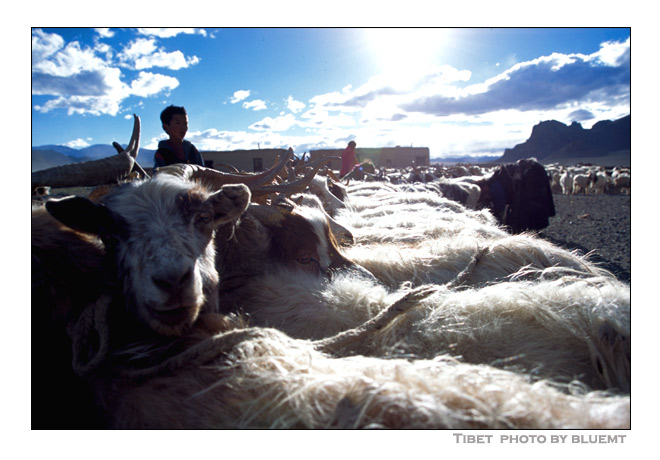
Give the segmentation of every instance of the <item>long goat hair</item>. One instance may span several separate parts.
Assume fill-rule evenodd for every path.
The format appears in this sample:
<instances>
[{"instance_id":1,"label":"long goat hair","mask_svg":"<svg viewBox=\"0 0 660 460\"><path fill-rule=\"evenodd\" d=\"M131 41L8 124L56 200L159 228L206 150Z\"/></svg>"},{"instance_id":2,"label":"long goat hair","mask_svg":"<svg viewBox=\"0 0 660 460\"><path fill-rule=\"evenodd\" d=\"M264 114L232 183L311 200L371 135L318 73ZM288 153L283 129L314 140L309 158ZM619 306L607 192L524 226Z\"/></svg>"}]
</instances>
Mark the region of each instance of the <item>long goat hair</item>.
<instances>
[{"instance_id":1,"label":"long goat hair","mask_svg":"<svg viewBox=\"0 0 660 460\"><path fill-rule=\"evenodd\" d=\"M355 242L340 249L347 258L374 275L371 279L359 271L339 270L326 277L285 267L260 273L239 289L232 305L250 326L220 321L213 327L217 313L202 313L190 332L110 351L109 363L90 379L113 428L539 428L626 428L630 427L630 287L590 261L588 256L557 247L531 234L511 235L499 227L489 211L469 209L438 194L430 183L416 191L389 184L359 182L349 187L346 207L335 210L334 219L349 230ZM101 314L90 306L83 318L96 318Z\"/></svg>"},{"instance_id":2,"label":"long goat hair","mask_svg":"<svg viewBox=\"0 0 660 460\"><path fill-rule=\"evenodd\" d=\"M378 282L342 272L328 279L289 270L268 273L252 281L240 305L252 327L218 334L202 341L217 341L219 349L214 358L158 374L139 385L114 380L113 384L130 388L112 408L117 427L246 428L589 428L627 428L630 424L630 288L584 256L552 245L530 234L511 236L497 227L488 212L470 210L428 192L405 193L390 186L358 184L346 208L338 211L337 220L351 229L357 242L343 251L375 276ZM366 337L321 350L317 344L378 317L402 296L426 285L436 288Z\"/></svg>"}]
</instances>

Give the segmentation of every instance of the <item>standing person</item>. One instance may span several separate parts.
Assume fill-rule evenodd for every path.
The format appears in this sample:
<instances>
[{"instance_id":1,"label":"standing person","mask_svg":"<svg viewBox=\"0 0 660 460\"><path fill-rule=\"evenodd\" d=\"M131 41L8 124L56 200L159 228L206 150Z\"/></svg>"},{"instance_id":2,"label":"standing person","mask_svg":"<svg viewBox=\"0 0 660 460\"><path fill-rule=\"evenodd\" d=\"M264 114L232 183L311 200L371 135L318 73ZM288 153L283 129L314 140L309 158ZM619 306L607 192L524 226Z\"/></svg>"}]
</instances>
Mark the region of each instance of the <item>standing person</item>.
<instances>
[{"instance_id":1,"label":"standing person","mask_svg":"<svg viewBox=\"0 0 660 460\"><path fill-rule=\"evenodd\" d=\"M340 172L340 178L341 178L350 172L356 164L358 164L355 151L356 143L355 141L350 141L345 149L342 154L342 166Z\"/></svg>"},{"instance_id":2,"label":"standing person","mask_svg":"<svg viewBox=\"0 0 660 460\"><path fill-rule=\"evenodd\" d=\"M201 155L195 146L189 140L184 140L188 127L188 118L185 108L171 105L164 109L161 113L160 117L162 124L163 130L169 135L169 139L160 141L158 145L158 149L154 155L154 168L160 167L177 163L189 163L204 166L204 161Z\"/></svg>"}]
</instances>

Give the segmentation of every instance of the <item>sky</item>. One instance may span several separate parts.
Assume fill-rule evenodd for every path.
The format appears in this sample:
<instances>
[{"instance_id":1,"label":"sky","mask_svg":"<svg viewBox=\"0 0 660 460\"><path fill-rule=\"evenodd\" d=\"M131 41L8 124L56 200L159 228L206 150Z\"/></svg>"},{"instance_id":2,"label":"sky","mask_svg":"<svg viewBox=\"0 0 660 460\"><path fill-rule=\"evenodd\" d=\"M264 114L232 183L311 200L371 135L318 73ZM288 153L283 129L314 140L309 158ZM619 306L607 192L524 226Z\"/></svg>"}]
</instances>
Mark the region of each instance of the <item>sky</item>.
<instances>
[{"instance_id":1,"label":"sky","mask_svg":"<svg viewBox=\"0 0 660 460\"><path fill-rule=\"evenodd\" d=\"M125 143L129 140L134 112L142 119L141 147L153 149L166 137L158 117L167 105L185 106L189 120L188 139L201 150L224 150L292 147L296 153L323 148L342 148L352 139L361 147L413 146L430 148L432 158L463 155L502 155L503 151L527 140L535 123L553 119L568 124L577 121L586 129L602 119L614 120L630 114L631 71L630 58L630 28L291 28L149 28L31 28L31 146L57 144L79 149L96 144Z\"/></svg>"}]
</instances>

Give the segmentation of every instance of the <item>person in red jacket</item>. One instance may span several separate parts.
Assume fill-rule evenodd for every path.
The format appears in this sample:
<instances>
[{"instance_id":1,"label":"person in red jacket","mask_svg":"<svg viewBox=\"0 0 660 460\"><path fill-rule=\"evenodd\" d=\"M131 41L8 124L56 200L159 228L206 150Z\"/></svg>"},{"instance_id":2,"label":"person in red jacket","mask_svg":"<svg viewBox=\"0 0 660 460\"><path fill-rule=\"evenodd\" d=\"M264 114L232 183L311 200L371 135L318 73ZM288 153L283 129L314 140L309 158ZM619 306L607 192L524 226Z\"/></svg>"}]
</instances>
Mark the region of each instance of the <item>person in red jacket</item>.
<instances>
[{"instance_id":1,"label":"person in red jacket","mask_svg":"<svg viewBox=\"0 0 660 460\"><path fill-rule=\"evenodd\" d=\"M154 155L154 168L177 163L186 163L204 166L204 161L201 155L195 146L189 140L184 140L188 127L188 118L184 107L180 107L171 105L162 111L160 117L162 124L163 130L169 135L169 139L160 141L158 145L158 149Z\"/></svg>"},{"instance_id":2,"label":"person in red jacket","mask_svg":"<svg viewBox=\"0 0 660 460\"><path fill-rule=\"evenodd\" d=\"M345 149L342 154L342 166L340 172L340 178L341 178L350 172L353 168L358 163L355 151L356 143L355 141L350 141Z\"/></svg>"}]
</instances>

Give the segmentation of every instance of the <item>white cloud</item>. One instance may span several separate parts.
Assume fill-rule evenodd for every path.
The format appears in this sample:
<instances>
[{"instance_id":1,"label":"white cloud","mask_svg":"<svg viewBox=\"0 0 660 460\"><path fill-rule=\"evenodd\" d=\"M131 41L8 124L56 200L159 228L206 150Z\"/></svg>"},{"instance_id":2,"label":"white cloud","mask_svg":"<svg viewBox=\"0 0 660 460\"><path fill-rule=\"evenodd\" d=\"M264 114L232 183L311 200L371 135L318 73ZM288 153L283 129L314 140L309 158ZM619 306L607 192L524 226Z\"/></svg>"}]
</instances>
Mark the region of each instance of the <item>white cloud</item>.
<instances>
[{"instance_id":1,"label":"white cloud","mask_svg":"<svg viewBox=\"0 0 660 460\"><path fill-rule=\"evenodd\" d=\"M296 100L291 96L289 96L287 100L287 106L290 111L294 113L297 113L304 109L306 105L302 102Z\"/></svg>"},{"instance_id":2,"label":"white cloud","mask_svg":"<svg viewBox=\"0 0 660 460\"><path fill-rule=\"evenodd\" d=\"M255 111L263 110L267 108L265 101L257 99L254 100L245 102L241 105L246 109L251 109Z\"/></svg>"},{"instance_id":3,"label":"white cloud","mask_svg":"<svg viewBox=\"0 0 660 460\"><path fill-rule=\"evenodd\" d=\"M600 51L591 55L555 53L532 60L516 64L490 80L463 88L456 88L455 93L448 92L424 95L403 103L399 106L406 111L424 113L440 117L461 113L474 116L502 110L537 111L549 111L569 105L585 104L595 100L606 101L615 106L629 106L630 84L629 42L612 44L608 42L602 46ZM612 65L603 65L606 61Z\"/></svg>"},{"instance_id":4,"label":"white cloud","mask_svg":"<svg viewBox=\"0 0 660 460\"><path fill-rule=\"evenodd\" d=\"M180 34L197 34L201 35L206 36L206 32L204 29L190 28L138 28L137 30L140 34L149 36L153 36L161 38L171 38L176 36Z\"/></svg>"},{"instance_id":5,"label":"white cloud","mask_svg":"<svg viewBox=\"0 0 660 460\"><path fill-rule=\"evenodd\" d=\"M59 97L49 100L42 105L35 105L34 109L40 112L45 113L55 109L61 109L66 110L68 115L79 114L84 114L99 115L103 114L116 115L119 110L119 99L110 97L69 96L71 97Z\"/></svg>"},{"instance_id":6,"label":"white cloud","mask_svg":"<svg viewBox=\"0 0 660 460\"><path fill-rule=\"evenodd\" d=\"M41 63L52 56L64 46L64 41L61 36L54 34L48 34L39 29L35 29L32 33L32 63L33 65Z\"/></svg>"},{"instance_id":7,"label":"white cloud","mask_svg":"<svg viewBox=\"0 0 660 460\"><path fill-rule=\"evenodd\" d=\"M144 56L155 52L157 48L156 43L154 39L139 38L129 43L118 55L118 58L123 62L132 62Z\"/></svg>"},{"instance_id":8,"label":"white cloud","mask_svg":"<svg viewBox=\"0 0 660 460\"><path fill-rule=\"evenodd\" d=\"M594 53L593 57L603 64L610 66L626 65L626 60L629 64L630 56L630 37L624 42L603 42L599 51Z\"/></svg>"},{"instance_id":9,"label":"white cloud","mask_svg":"<svg viewBox=\"0 0 660 460\"><path fill-rule=\"evenodd\" d=\"M139 70L154 67L161 67L173 70L178 70L182 68L186 68L190 66L199 63L199 59L195 56L188 58L185 57L181 51L167 52L160 51L149 55L138 58L135 62L135 68Z\"/></svg>"},{"instance_id":10,"label":"white cloud","mask_svg":"<svg viewBox=\"0 0 660 460\"><path fill-rule=\"evenodd\" d=\"M138 70L142 70L154 67L161 67L176 70L200 63L199 57L195 56L186 58L182 52L178 50L169 52L157 47L155 39L138 38L125 47L123 51L118 54L118 59L123 63Z\"/></svg>"},{"instance_id":11,"label":"white cloud","mask_svg":"<svg viewBox=\"0 0 660 460\"><path fill-rule=\"evenodd\" d=\"M250 129L257 131L286 131L291 128L299 124L292 113L275 118L267 117L249 126Z\"/></svg>"},{"instance_id":12,"label":"white cloud","mask_svg":"<svg viewBox=\"0 0 660 460\"><path fill-rule=\"evenodd\" d=\"M175 88L180 84L176 78L159 74L155 74L148 72L140 72L137 78L131 83L130 90L130 94L143 97L147 97L155 95L163 91L168 91Z\"/></svg>"},{"instance_id":13,"label":"white cloud","mask_svg":"<svg viewBox=\"0 0 660 460\"><path fill-rule=\"evenodd\" d=\"M94 30L98 33L101 38L111 38L113 37L115 33L108 28L95 28Z\"/></svg>"},{"instance_id":14,"label":"white cloud","mask_svg":"<svg viewBox=\"0 0 660 460\"><path fill-rule=\"evenodd\" d=\"M78 149L89 147L91 144L88 142L92 139L88 138L87 140L79 138L74 140L73 140L66 143L64 145L71 148Z\"/></svg>"},{"instance_id":15,"label":"white cloud","mask_svg":"<svg viewBox=\"0 0 660 460\"><path fill-rule=\"evenodd\" d=\"M250 96L250 90L239 90L235 92L234 93L231 102L233 104L245 99Z\"/></svg>"},{"instance_id":16,"label":"white cloud","mask_svg":"<svg viewBox=\"0 0 660 460\"><path fill-rule=\"evenodd\" d=\"M117 55L117 61L113 62L112 58L114 51L108 44L98 42L92 47L83 47L76 41L65 43L60 35L45 33L39 29L34 29L32 33L32 95L52 98L35 104L34 109L43 113L57 109L64 109L69 114L115 115L119 112L122 102L130 96L147 97L169 92L180 84L175 77L147 72L139 72L137 76L124 82L127 77L122 74L119 65L131 67L137 61L141 69L156 66L165 67L176 70L200 62L196 57L187 58L179 51L168 53L158 50L153 39L140 38L133 41ZM110 32L99 29L100 36L109 36Z\"/></svg>"},{"instance_id":17,"label":"white cloud","mask_svg":"<svg viewBox=\"0 0 660 460\"><path fill-rule=\"evenodd\" d=\"M62 48L63 41L59 38L42 34L33 35L32 72L61 77L68 77L84 71L94 71L108 67L104 61L95 55L95 50L88 48L82 48L78 42L71 42Z\"/></svg>"},{"instance_id":18,"label":"white cloud","mask_svg":"<svg viewBox=\"0 0 660 460\"><path fill-rule=\"evenodd\" d=\"M285 136L277 132L263 131L257 132L235 131L223 131L214 129L210 129L199 132L188 133L186 138L192 142L199 150L227 150L246 149L269 148L286 148L290 146L295 146L300 144L301 140L292 136ZM151 140L154 147L157 143L157 140Z\"/></svg>"}]
</instances>

